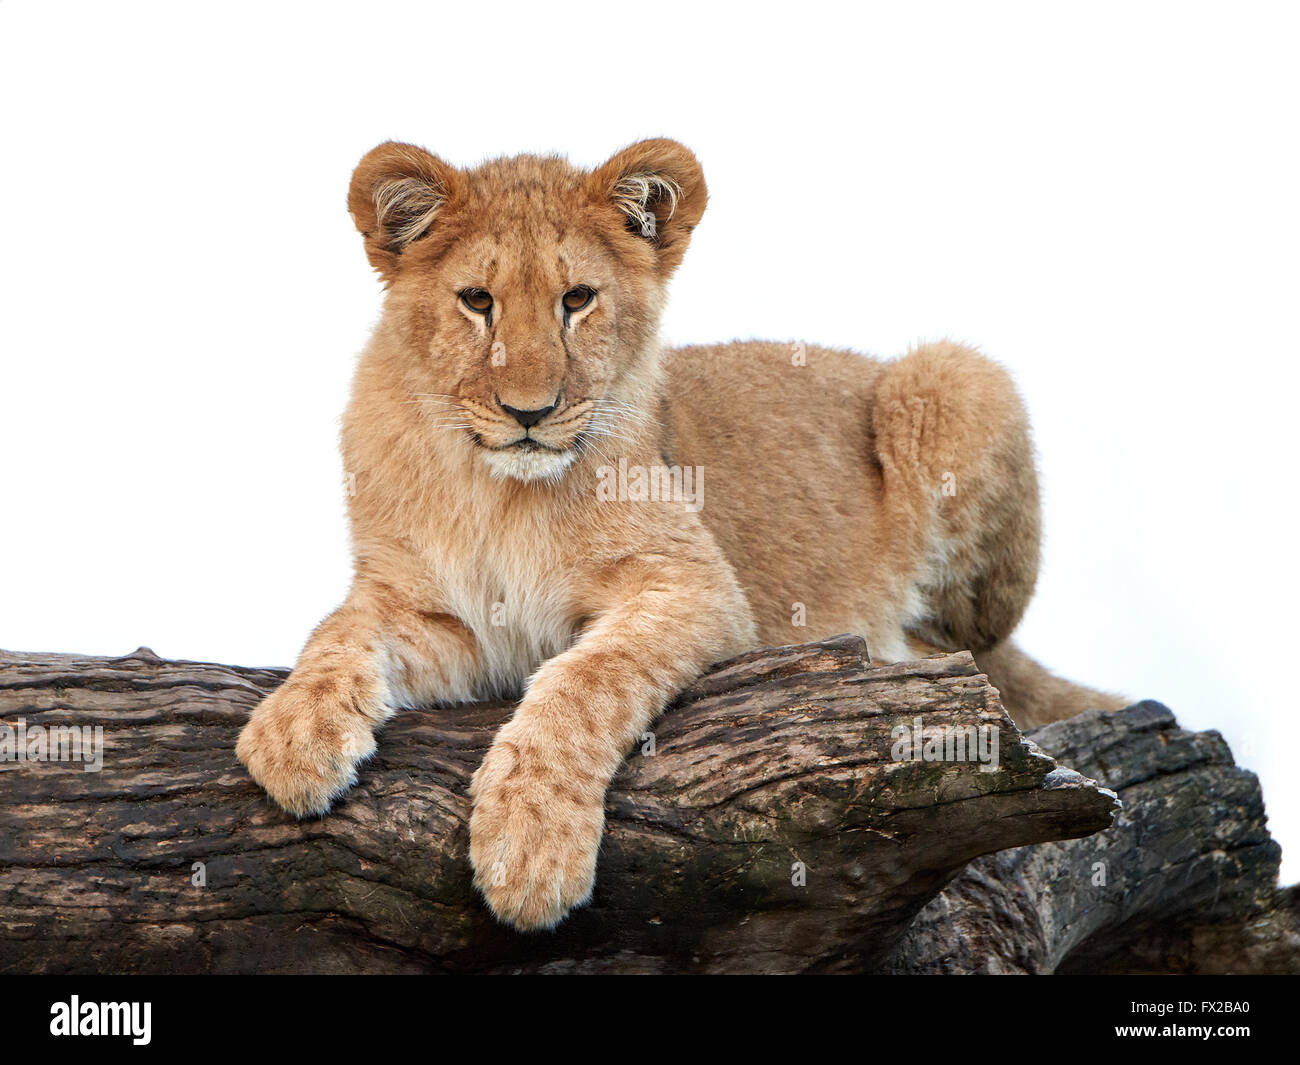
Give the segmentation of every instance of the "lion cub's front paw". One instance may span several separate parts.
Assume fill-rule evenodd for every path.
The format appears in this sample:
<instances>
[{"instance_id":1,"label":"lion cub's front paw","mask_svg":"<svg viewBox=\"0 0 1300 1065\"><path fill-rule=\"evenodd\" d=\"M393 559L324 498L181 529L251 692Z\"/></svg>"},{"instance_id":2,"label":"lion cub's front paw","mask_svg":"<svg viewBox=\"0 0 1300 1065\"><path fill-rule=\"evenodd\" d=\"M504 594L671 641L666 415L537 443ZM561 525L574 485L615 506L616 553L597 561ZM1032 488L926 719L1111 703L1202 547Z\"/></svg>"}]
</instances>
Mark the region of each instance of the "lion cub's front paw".
<instances>
[{"instance_id":1,"label":"lion cub's front paw","mask_svg":"<svg viewBox=\"0 0 1300 1065\"><path fill-rule=\"evenodd\" d=\"M498 740L490 749L471 786L474 806L470 824L470 855L476 883L497 918L521 930L553 929L573 908L585 904L591 897L604 818L604 787L595 782L580 783L560 778L537 752L528 753L511 743Z\"/></svg>"},{"instance_id":2,"label":"lion cub's front paw","mask_svg":"<svg viewBox=\"0 0 1300 1065\"><path fill-rule=\"evenodd\" d=\"M291 679L261 702L238 738L236 753L253 777L282 808L300 818L327 812L333 800L356 783L356 766L376 750L372 730L346 700L314 688L297 685Z\"/></svg>"}]
</instances>

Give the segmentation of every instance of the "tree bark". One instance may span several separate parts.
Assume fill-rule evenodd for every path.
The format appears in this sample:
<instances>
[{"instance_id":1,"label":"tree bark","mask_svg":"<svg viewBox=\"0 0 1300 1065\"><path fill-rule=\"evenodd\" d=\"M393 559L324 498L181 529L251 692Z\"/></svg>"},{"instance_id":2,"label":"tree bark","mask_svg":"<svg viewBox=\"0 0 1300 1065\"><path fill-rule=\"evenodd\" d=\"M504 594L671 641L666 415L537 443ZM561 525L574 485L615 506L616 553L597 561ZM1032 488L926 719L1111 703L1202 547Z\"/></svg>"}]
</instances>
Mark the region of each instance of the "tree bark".
<instances>
[{"instance_id":1,"label":"tree bark","mask_svg":"<svg viewBox=\"0 0 1300 1065\"><path fill-rule=\"evenodd\" d=\"M681 695L613 782L594 901L552 933L522 935L496 923L472 889L467 856L470 777L511 707L485 704L404 711L387 725L357 787L326 818L297 822L270 803L233 756L236 733L256 704L287 672L160 660L145 648L121 659L0 653L0 720L12 730L67 725L104 727L102 770L72 761L0 761L0 971L57 973L186 972L649 972L1036 971L1194 968L1196 956L1218 969L1297 969L1294 899L1275 897L1278 849L1267 835L1257 781L1235 765L1217 733L1185 734L1158 703L1076 718L1022 738L966 652L874 667L856 636L756 652L722 664ZM998 738L996 772L974 760L904 760L895 746L915 728L991 728Z\"/></svg>"},{"instance_id":2,"label":"tree bark","mask_svg":"<svg viewBox=\"0 0 1300 1065\"><path fill-rule=\"evenodd\" d=\"M1116 790L1124 806L1112 828L1089 838L1014 849L976 860L926 906L903 939L885 971L928 973L1174 972L1181 973L1245 973L1300 972L1300 924L1294 891L1277 891L1281 848L1269 837L1258 779L1237 766L1218 732L1189 733L1179 728L1169 708L1149 700L1117 713L1089 712L1033 731L1032 740L1061 760Z\"/></svg>"}]
</instances>

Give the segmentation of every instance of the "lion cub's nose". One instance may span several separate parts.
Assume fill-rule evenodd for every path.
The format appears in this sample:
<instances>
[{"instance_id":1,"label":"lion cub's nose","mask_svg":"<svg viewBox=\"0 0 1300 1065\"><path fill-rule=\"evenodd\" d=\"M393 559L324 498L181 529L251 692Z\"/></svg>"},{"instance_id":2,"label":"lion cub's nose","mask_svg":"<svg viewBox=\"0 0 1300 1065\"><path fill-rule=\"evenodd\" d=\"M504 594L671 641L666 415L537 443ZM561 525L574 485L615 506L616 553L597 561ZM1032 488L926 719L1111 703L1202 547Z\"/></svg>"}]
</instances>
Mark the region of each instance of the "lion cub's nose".
<instances>
[{"instance_id":1,"label":"lion cub's nose","mask_svg":"<svg viewBox=\"0 0 1300 1065\"><path fill-rule=\"evenodd\" d=\"M522 426L528 428L535 425L556 408L556 404L541 408L529 410L521 410L502 403L501 408Z\"/></svg>"}]
</instances>

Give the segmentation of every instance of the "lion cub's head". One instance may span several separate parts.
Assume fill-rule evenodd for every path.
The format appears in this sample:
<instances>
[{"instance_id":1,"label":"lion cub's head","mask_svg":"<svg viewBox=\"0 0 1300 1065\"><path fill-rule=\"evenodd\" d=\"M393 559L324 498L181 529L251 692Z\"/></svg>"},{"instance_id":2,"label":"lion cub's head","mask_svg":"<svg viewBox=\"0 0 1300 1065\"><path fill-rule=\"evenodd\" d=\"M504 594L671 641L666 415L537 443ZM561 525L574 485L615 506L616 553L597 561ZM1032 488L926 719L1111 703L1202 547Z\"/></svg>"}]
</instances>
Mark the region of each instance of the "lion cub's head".
<instances>
[{"instance_id":1,"label":"lion cub's head","mask_svg":"<svg viewBox=\"0 0 1300 1065\"><path fill-rule=\"evenodd\" d=\"M384 143L364 156L352 178L348 204L371 261L389 287L384 326L399 354L403 382L450 445L473 450L494 474L526 481L558 478L582 452L621 432L618 423L644 403L656 369L654 343L665 283L680 261L708 198L702 171L689 149L662 138L634 144L591 173L577 169L561 158L525 156L494 161L463 171L410 144Z\"/></svg>"}]
</instances>

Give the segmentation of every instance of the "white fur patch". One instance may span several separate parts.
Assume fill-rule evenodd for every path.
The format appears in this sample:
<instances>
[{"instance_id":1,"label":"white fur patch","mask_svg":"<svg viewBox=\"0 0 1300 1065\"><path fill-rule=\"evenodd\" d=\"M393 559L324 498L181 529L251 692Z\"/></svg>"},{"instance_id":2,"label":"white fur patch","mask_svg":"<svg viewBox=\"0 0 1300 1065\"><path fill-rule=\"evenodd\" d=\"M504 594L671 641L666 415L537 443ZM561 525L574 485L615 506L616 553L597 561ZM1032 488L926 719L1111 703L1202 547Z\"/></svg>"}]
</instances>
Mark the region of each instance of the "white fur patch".
<instances>
[{"instance_id":1,"label":"white fur patch","mask_svg":"<svg viewBox=\"0 0 1300 1065\"><path fill-rule=\"evenodd\" d=\"M556 571L556 562L549 551L523 552L480 552L474 544L457 545L437 561L445 607L473 632L479 651L471 687L475 699L512 697L522 691L528 678L544 663L568 648L574 639L573 617L568 597L569 587Z\"/></svg>"},{"instance_id":2,"label":"white fur patch","mask_svg":"<svg viewBox=\"0 0 1300 1065\"><path fill-rule=\"evenodd\" d=\"M623 176L615 186L612 194L615 205L637 225L643 237L654 239L657 235L657 218L650 203L667 199L668 206L667 217L671 218L682 190L676 181L663 175L654 173L635 173Z\"/></svg>"},{"instance_id":3,"label":"white fur patch","mask_svg":"<svg viewBox=\"0 0 1300 1065\"><path fill-rule=\"evenodd\" d=\"M484 457L493 476L501 478L512 478L526 483L543 480L557 481L577 458L577 450L571 449L560 452L541 450L530 451L516 448L502 450L484 451Z\"/></svg>"},{"instance_id":4,"label":"white fur patch","mask_svg":"<svg viewBox=\"0 0 1300 1065\"><path fill-rule=\"evenodd\" d=\"M447 200L443 191L426 181L411 176L383 183L376 191L374 197L378 223L388 236L388 242L392 249L399 252L426 232L432 224L437 213Z\"/></svg>"}]
</instances>

